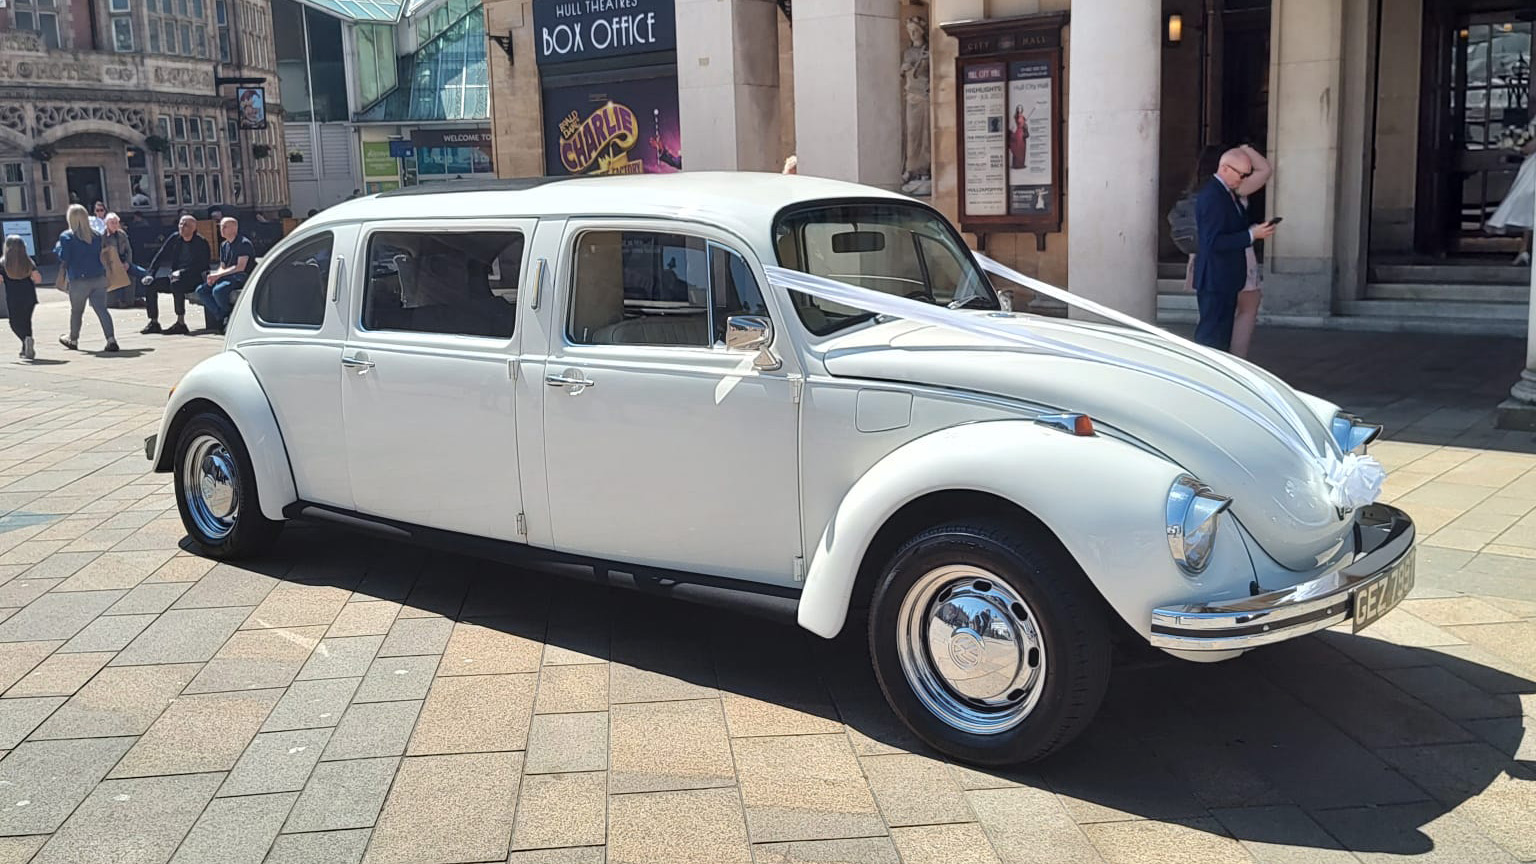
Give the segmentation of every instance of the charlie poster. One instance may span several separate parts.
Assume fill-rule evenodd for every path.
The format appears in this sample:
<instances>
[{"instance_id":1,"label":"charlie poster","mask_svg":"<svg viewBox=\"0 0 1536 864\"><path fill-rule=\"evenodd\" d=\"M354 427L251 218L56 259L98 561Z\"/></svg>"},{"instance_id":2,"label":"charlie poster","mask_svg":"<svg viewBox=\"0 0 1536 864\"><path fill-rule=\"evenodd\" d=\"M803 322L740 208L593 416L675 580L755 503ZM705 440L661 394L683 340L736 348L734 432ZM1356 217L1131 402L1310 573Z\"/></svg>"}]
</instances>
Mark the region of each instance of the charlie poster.
<instances>
[{"instance_id":1,"label":"charlie poster","mask_svg":"<svg viewBox=\"0 0 1536 864\"><path fill-rule=\"evenodd\" d=\"M676 80L672 76L592 85L548 88L544 92L546 175L670 173L683 169L678 117Z\"/></svg>"},{"instance_id":2,"label":"charlie poster","mask_svg":"<svg viewBox=\"0 0 1536 864\"><path fill-rule=\"evenodd\" d=\"M1052 147L1052 83L1049 64L1043 60L1010 63L1006 126L1009 169L1008 177L1010 213L1023 215L1048 213L1050 208L1053 158Z\"/></svg>"}]
</instances>

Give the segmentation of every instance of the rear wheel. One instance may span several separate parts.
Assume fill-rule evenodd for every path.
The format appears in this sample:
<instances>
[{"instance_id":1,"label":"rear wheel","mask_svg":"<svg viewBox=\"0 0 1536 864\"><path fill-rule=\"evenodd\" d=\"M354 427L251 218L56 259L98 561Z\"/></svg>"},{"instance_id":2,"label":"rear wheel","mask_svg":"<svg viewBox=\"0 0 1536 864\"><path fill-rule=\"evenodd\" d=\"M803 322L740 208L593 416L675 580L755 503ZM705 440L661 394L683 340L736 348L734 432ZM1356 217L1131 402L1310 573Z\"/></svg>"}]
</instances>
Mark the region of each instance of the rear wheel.
<instances>
[{"instance_id":1,"label":"rear wheel","mask_svg":"<svg viewBox=\"0 0 1536 864\"><path fill-rule=\"evenodd\" d=\"M191 418L182 429L176 443L175 458L175 486L178 508L184 527L205 554L220 559L250 556L264 551L276 537L282 523L266 519L260 511L254 471L248 452L237 430L227 418L215 412L203 412Z\"/></svg>"},{"instance_id":2,"label":"rear wheel","mask_svg":"<svg viewBox=\"0 0 1536 864\"><path fill-rule=\"evenodd\" d=\"M998 765L1037 760L1067 744L1088 725L1101 702L1109 677L1110 640L1098 601L1081 570L1055 541L1001 520L957 520L924 531L896 551L876 588L870 613L870 648L878 680L895 713L922 739L943 753L977 764Z\"/></svg>"}]
</instances>

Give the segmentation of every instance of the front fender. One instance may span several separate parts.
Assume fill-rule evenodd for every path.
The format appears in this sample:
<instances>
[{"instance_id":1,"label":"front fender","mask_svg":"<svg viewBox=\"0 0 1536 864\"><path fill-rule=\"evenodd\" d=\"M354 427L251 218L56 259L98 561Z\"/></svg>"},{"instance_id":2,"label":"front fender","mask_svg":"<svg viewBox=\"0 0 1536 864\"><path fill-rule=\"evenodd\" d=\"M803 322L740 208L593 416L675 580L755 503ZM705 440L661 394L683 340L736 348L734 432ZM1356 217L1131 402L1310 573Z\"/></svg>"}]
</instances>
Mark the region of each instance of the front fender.
<instances>
[{"instance_id":1,"label":"front fender","mask_svg":"<svg viewBox=\"0 0 1536 864\"><path fill-rule=\"evenodd\" d=\"M843 626L862 561L877 533L903 506L928 494L949 491L980 491L1008 500L1038 518L1061 542L1116 613L1143 637L1150 635L1151 611L1160 604L1212 597L1233 598L1246 595L1254 570L1234 520L1225 514L1210 564L1201 578L1188 578L1172 560L1166 535L1166 503L1169 489L1183 468L1108 435L1078 436L1028 421L1004 420L957 425L913 440L885 456L854 483L830 520L811 559L798 611L798 624L826 638L836 636Z\"/></svg>"},{"instance_id":2,"label":"front fender","mask_svg":"<svg viewBox=\"0 0 1536 864\"><path fill-rule=\"evenodd\" d=\"M227 415L239 431L250 457L255 474L261 511L267 519L283 520L283 508L297 500L296 489L286 449L271 406L253 371L243 357L232 351L224 351L201 362L188 371L176 385L162 417L152 459L156 472L170 472L175 449L174 439L181 427L198 409L197 403L210 403Z\"/></svg>"}]
</instances>

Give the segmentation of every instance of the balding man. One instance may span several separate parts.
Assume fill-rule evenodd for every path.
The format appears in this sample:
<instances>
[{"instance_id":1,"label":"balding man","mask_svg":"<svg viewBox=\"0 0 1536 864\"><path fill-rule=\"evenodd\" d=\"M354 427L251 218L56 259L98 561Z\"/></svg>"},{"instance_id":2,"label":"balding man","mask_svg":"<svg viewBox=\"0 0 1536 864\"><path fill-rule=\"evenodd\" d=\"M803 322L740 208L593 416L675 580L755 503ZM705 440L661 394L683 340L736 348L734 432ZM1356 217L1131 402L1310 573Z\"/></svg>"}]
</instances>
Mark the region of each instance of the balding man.
<instances>
[{"instance_id":1,"label":"balding man","mask_svg":"<svg viewBox=\"0 0 1536 864\"><path fill-rule=\"evenodd\" d=\"M186 293L196 291L209 268L211 255L209 245L197 232L197 220L190 215L182 215L178 221L178 231L167 238L147 267L148 274L142 278L142 284L149 287L146 296L146 306L149 322L140 332L147 334L159 333L184 335L189 333L184 320ZM163 330L158 321L158 307L157 294L164 290L153 276L163 264L171 267L168 289L172 297L176 321L172 326Z\"/></svg>"},{"instance_id":2,"label":"balding man","mask_svg":"<svg viewBox=\"0 0 1536 864\"><path fill-rule=\"evenodd\" d=\"M1247 271L1246 249L1256 241L1274 235L1275 226L1269 223L1251 224L1247 212L1238 199L1236 189L1254 170L1250 157L1239 148L1223 153L1216 173L1199 192L1196 208L1198 242L1194 278L1200 315L1195 335L1195 342L1226 351L1230 349L1237 298L1246 281Z\"/></svg>"},{"instance_id":3,"label":"balding man","mask_svg":"<svg viewBox=\"0 0 1536 864\"><path fill-rule=\"evenodd\" d=\"M253 243L248 237L240 234L237 220L227 216L220 221L219 228L223 241L220 247L220 267L208 273L204 285L198 288L196 294L200 302L211 312L217 332L223 333L233 307L232 294L243 286L255 255Z\"/></svg>"}]
</instances>

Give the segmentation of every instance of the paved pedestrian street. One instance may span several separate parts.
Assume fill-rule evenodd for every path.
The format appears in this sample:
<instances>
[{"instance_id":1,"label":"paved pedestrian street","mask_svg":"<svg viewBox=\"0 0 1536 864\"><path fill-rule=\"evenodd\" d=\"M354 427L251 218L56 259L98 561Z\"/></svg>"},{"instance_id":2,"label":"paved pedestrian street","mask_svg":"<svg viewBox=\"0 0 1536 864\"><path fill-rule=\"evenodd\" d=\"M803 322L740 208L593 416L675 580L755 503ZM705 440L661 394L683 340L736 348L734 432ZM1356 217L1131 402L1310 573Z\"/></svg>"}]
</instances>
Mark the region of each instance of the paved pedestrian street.
<instances>
[{"instance_id":1,"label":"paved pedestrian street","mask_svg":"<svg viewBox=\"0 0 1536 864\"><path fill-rule=\"evenodd\" d=\"M1361 636L1335 630L1210 666L1133 651L1120 660L1103 714L1080 742L1047 763L1011 771L967 769L931 755L906 734L884 706L858 639L824 641L796 629L315 527L290 527L269 559L224 565L185 552L169 476L149 474L142 447L178 374L220 347L215 337L137 336L143 312L118 309L121 354L66 353L53 342L68 310L55 300L38 308L39 364L0 363L0 864L541 862L976 864L1182 862L1536 862L1536 446L1531 435L1493 431L1492 410L1522 364L1516 341L1260 329L1258 361L1390 429L1373 451L1392 472L1386 494L1416 519L1422 543L1417 587L1409 600ZM91 321L81 347L100 347Z\"/></svg>"}]
</instances>

